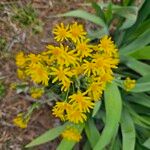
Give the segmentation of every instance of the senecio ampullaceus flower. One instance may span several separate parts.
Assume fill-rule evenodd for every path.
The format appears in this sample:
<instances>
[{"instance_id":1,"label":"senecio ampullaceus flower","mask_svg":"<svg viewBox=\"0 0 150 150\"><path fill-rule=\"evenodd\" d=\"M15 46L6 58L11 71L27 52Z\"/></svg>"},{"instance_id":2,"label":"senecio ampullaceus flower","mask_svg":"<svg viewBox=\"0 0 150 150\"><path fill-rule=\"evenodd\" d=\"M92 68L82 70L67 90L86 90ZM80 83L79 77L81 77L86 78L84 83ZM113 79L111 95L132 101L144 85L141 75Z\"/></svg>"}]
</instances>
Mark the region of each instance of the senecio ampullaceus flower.
<instances>
[{"instance_id":1,"label":"senecio ampullaceus flower","mask_svg":"<svg viewBox=\"0 0 150 150\"><path fill-rule=\"evenodd\" d=\"M87 37L87 33L84 29L82 24L75 23L65 26L62 22L60 25L56 25L53 30L54 38L57 42L57 45L50 44L46 46L46 50L38 54L24 54L23 52L19 52L16 57L16 64L18 67L18 77L23 80L33 82L36 87L31 87L30 93L33 98L39 98L43 93L44 95L43 87L50 88L61 98L57 101L53 107L52 111L53 115L63 121L67 121L75 124L79 124L85 122L88 118L87 114L89 114L94 107L96 101L100 100L107 83L112 81L114 77L113 73L113 69L117 68L119 61L118 54L118 50L116 46L109 36L105 35L105 36L101 38L99 42L93 44ZM80 141L81 137L76 129L70 127L62 133L63 138L71 139L75 141Z\"/></svg>"}]
</instances>

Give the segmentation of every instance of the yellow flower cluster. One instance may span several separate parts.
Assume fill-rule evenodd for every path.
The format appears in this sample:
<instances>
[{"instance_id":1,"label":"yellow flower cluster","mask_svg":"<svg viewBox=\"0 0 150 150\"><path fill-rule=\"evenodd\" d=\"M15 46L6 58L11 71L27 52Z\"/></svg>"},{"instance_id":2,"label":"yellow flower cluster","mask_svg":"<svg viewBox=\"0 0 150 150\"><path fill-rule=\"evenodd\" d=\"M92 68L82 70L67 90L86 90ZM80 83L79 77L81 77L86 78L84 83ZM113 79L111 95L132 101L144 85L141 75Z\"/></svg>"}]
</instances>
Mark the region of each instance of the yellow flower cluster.
<instances>
[{"instance_id":1,"label":"yellow flower cluster","mask_svg":"<svg viewBox=\"0 0 150 150\"><path fill-rule=\"evenodd\" d=\"M60 25L56 25L53 30L54 35L54 39L58 42L58 45L47 45L47 50L39 54L30 54L26 55L22 52L19 53L16 58L16 63L18 67L18 77L25 80L29 79L35 83L41 85L46 86L54 84L60 89L66 96L65 101L62 97L62 101L56 103L52 110L54 115L64 121L68 120L69 121L75 123L80 123L84 122L87 118L86 113L90 113L90 109L93 109L95 101L100 100L102 94L104 89L107 82L111 82L114 76L112 69L117 68L118 62L119 62L118 55L118 51L114 43L111 38L106 35L96 44L92 44L86 36L87 34L82 25L76 22L66 26L62 23ZM59 95L60 93L56 93Z\"/></svg>"},{"instance_id":2,"label":"yellow flower cluster","mask_svg":"<svg viewBox=\"0 0 150 150\"><path fill-rule=\"evenodd\" d=\"M136 83L136 81L131 79L129 78L131 77L127 77L124 81L123 85L124 83L124 87L126 91L130 91L135 87Z\"/></svg>"},{"instance_id":3,"label":"yellow flower cluster","mask_svg":"<svg viewBox=\"0 0 150 150\"><path fill-rule=\"evenodd\" d=\"M82 138L79 132L76 128L70 127L66 129L65 129L62 134L62 137L68 140L75 141L75 142L79 142L81 139Z\"/></svg>"}]
</instances>

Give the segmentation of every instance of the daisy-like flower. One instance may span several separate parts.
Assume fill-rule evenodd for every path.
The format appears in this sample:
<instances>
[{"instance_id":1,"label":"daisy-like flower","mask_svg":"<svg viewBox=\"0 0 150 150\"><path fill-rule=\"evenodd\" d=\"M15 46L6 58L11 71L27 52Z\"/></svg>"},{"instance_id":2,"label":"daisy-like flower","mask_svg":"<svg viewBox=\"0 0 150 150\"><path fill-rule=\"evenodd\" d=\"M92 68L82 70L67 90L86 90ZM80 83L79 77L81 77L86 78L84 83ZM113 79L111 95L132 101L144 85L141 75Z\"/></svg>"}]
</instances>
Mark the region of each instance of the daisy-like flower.
<instances>
[{"instance_id":1,"label":"daisy-like flower","mask_svg":"<svg viewBox=\"0 0 150 150\"><path fill-rule=\"evenodd\" d=\"M67 68L70 64L71 65L75 66L78 65L77 57L74 53L76 52L73 50L70 51L65 53L64 56L64 62L65 62L64 64Z\"/></svg>"},{"instance_id":2,"label":"daisy-like flower","mask_svg":"<svg viewBox=\"0 0 150 150\"><path fill-rule=\"evenodd\" d=\"M78 23L76 22L70 26L69 34L69 38L70 37L72 41L76 43L79 39L85 39L85 35L87 34L83 28L84 27L80 24L76 24Z\"/></svg>"},{"instance_id":3,"label":"daisy-like flower","mask_svg":"<svg viewBox=\"0 0 150 150\"><path fill-rule=\"evenodd\" d=\"M82 58L86 57L91 56L92 49L92 45L90 45L87 43L91 40L87 39L81 39L81 40L77 42L76 47L77 54L80 58L82 61Z\"/></svg>"},{"instance_id":4,"label":"daisy-like flower","mask_svg":"<svg viewBox=\"0 0 150 150\"><path fill-rule=\"evenodd\" d=\"M27 60L31 61L30 62L30 65L37 63L39 63L41 60L40 55L36 55L31 53L31 54L28 55Z\"/></svg>"},{"instance_id":5,"label":"daisy-like flower","mask_svg":"<svg viewBox=\"0 0 150 150\"><path fill-rule=\"evenodd\" d=\"M49 74L46 67L39 63L37 64L33 64L28 66L26 71L27 75L29 75L31 77L32 81L34 81L36 83L41 83L46 86L48 85L49 78Z\"/></svg>"},{"instance_id":6,"label":"daisy-like flower","mask_svg":"<svg viewBox=\"0 0 150 150\"><path fill-rule=\"evenodd\" d=\"M19 67L23 67L21 68L25 67L26 61L26 57L23 52L19 52L16 56L16 65Z\"/></svg>"},{"instance_id":7,"label":"daisy-like flower","mask_svg":"<svg viewBox=\"0 0 150 150\"><path fill-rule=\"evenodd\" d=\"M115 58L109 57L105 54L97 54L93 56L94 59L92 60L93 64L94 62L97 69L96 71L98 75L99 74L100 74L102 75L106 73L108 73L112 74L112 70L110 69L116 68L117 68L117 67L119 60Z\"/></svg>"},{"instance_id":8,"label":"daisy-like flower","mask_svg":"<svg viewBox=\"0 0 150 150\"><path fill-rule=\"evenodd\" d=\"M62 65L68 66L71 65L75 65L77 64L77 60L75 59L77 59L75 53L74 55L75 51L74 50L70 50L70 52L67 45L66 47L61 44L60 45L59 47L51 45L49 45L47 46L48 50L47 54L50 54L51 55L50 60L54 62L55 60L57 64Z\"/></svg>"},{"instance_id":9,"label":"daisy-like flower","mask_svg":"<svg viewBox=\"0 0 150 150\"><path fill-rule=\"evenodd\" d=\"M126 91L130 91L135 87L136 83L136 81L131 79L132 78L128 77L124 80L123 85L124 83L124 87Z\"/></svg>"},{"instance_id":10,"label":"daisy-like flower","mask_svg":"<svg viewBox=\"0 0 150 150\"><path fill-rule=\"evenodd\" d=\"M84 71L83 67L79 65L75 66L77 67L73 67L72 71L73 75L77 76L81 75Z\"/></svg>"},{"instance_id":11,"label":"daisy-like flower","mask_svg":"<svg viewBox=\"0 0 150 150\"><path fill-rule=\"evenodd\" d=\"M69 90L70 84L71 86L72 81L68 80L68 82L66 79L64 83L63 81L60 83L61 87L61 91L65 91Z\"/></svg>"},{"instance_id":12,"label":"daisy-like flower","mask_svg":"<svg viewBox=\"0 0 150 150\"><path fill-rule=\"evenodd\" d=\"M99 79L98 78L98 82L103 82L104 83L111 82L114 78L113 74L108 73L104 73L106 74L101 75Z\"/></svg>"},{"instance_id":13,"label":"daisy-like flower","mask_svg":"<svg viewBox=\"0 0 150 150\"><path fill-rule=\"evenodd\" d=\"M79 90L77 93L70 96L69 97L70 99L69 103L73 103L74 106L78 107L81 112L90 112L90 108L93 108L94 104L95 103L91 102L91 98L87 96L84 95L87 93L81 93Z\"/></svg>"},{"instance_id":14,"label":"daisy-like flower","mask_svg":"<svg viewBox=\"0 0 150 150\"><path fill-rule=\"evenodd\" d=\"M29 115L28 117L27 117L22 114L24 113L19 113L13 120L14 125L15 125L21 128L27 128L28 123L30 119Z\"/></svg>"},{"instance_id":15,"label":"daisy-like flower","mask_svg":"<svg viewBox=\"0 0 150 150\"><path fill-rule=\"evenodd\" d=\"M67 113L69 109L70 110L72 106L68 103L66 102L56 102L56 104L53 108L52 110L53 114L55 117L58 117L63 121L67 120L66 119L66 111Z\"/></svg>"},{"instance_id":16,"label":"daisy-like flower","mask_svg":"<svg viewBox=\"0 0 150 150\"><path fill-rule=\"evenodd\" d=\"M89 78L92 74L95 75L96 75L97 70L96 65L95 63L87 61L88 60L84 60L84 64L82 66L84 70L84 74L88 74L87 75Z\"/></svg>"},{"instance_id":17,"label":"daisy-like flower","mask_svg":"<svg viewBox=\"0 0 150 150\"><path fill-rule=\"evenodd\" d=\"M111 37L109 37L106 35L100 40L100 44L98 46L100 50L105 51L103 52L110 56L113 56L111 55L117 52L116 45L115 47L113 40L112 42Z\"/></svg>"},{"instance_id":18,"label":"daisy-like flower","mask_svg":"<svg viewBox=\"0 0 150 150\"><path fill-rule=\"evenodd\" d=\"M67 83L71 80L68 78L72 77L72 71L71 73L70 68L63 68L63 66L61 66L58 68L51 67L52 72L49 74L55 77L54 78L52 81L52 83L56 82L57 80L62 82L62 84L66 83L67 81Z\"/></svg>"},{"instance_id":19,"label":"daisy-like flower","mask_svg":"<svg viewBox=\"0 0 150 150\"><path fill-rule=\"evenodd\" d=\"M89 96L95 101L99 100L100 99L103 92L105 86L103 86L105 85L99 82L92 82L88 87L86 93L88 93Z\"/></svg>"},{"instance_id":20,"label":"daisy-like flower","mask_svg":"<svg viewBox=\"0 0 150 150\"><path fill-rule=\"evenodd\" d=\"M68 140L75 141L75 142L79 142L81 139L82 138L79 132L76 128L70 127L69 127L65 129L62 134L62 137Z\"/></svg>"},{"instance_id":21,"label":"daisy-like flower","mask_svg":"<svg viewBox=\"0 0 150 150\"><path fill-rule=\"evenodd\" d=\"M84 114L86 113L84 113L77 108L75 107L73 107L67 111L67 113L66 117L68 121L78 124L78 123L82 123L87 120L87 116Z\"/></svg>"},{"instance_id":22,"label":"daisy-like flower","mask_svg":"<svg viewBox=\"0 0 150 150\"><path fill-rule=\"evenodd\" d=\"M55 61L59 64L64 64L64 57L63 59L64 55L64 47L61 47L61 48L57 46L49 45L47 47L48 51L46 53L51 56L52 57L50 57L53 62Z\"/></svg>"},{"instance_id":23,"label":"daisy-like flower","mask_svg":"<svg viewBox=\"0 0 150 150\"><path fill-rule=\"evenodd\" d=\"M61 43L63 40L67 40L69 36L69 25L66 26L66 28L62 22L60 25L56 25L53 30L53 34L55 35L54 39L58 42L60 41Z\"/></svg>"},{"instance_id":24,"label":"daisy-like flower","mask_svg":"<svg viewBox=\"0 0 150 150\"><path fill-rule=\"evenodd\" d=\"M39 88L33 87L30 89L30 94L32 98L36 99L40 98L43 94L44 93L44 89L43 88Z\"/></svg>"}]
</instances>

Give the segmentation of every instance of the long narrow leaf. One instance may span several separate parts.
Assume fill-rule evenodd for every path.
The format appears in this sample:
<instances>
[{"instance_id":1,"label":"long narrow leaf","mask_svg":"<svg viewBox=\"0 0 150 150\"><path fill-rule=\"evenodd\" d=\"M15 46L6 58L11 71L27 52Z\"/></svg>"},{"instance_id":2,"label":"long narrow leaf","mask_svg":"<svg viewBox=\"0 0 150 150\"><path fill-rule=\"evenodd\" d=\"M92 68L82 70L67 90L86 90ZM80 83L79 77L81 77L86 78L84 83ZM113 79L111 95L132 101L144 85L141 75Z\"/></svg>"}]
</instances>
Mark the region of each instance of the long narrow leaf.
<instances>
[{"instance_id":1,"label":"long narrow leaf","mask_svg":"<svg viewBox=\"0 0 150 150\"><path fill-rule=\"evenodd\" d=\"M122 63L125 63L127 67L128 66L130 68L143 76L148 75L150 72L150 66L135 59L130 57L121 56L121 59Z\"/></svg>"},{"instance_id":2,"label":"long narrow leaf","mask_svg":"<svg viewBox=\"0 0 150 150\"><path fill-rule=\"evenodd\" d=\"M150 46L145 46L147 47L144 47L140 49L138 47L137 51L134 52L129 55L137 59L141 59L150 60Z\"/></svg>"},{"instance_id":3,"label":"long narrow leaf","mask_svg":"<svg viewBox=\"0 0 150 150\"><path fill-rule=\"evenodd\" d=\"M149 138L143 143L143 147L144 146L149 149L150 147L150 138Z\"/></svg>"},{"instance_id":4,"label":"long narrow leaf","mask_svg":"<svg viewBox=\"0 0 150 150\"><path fill-rule=\"evenodd\" d=\"M122 102L119 90L116 85L117 84L113 83L109 85L108 85L105 91L105 99L106 115L106 119L105 128L104 128L101 136L98 142L94 148L94 150L103 150L110 142L117 127L120 120L121 113L122 107Z\"/></svg>"},{"instance_id":5,"label":"long narrow leaf","mask_svg":"<svg viewBox=\"0 0 150 150\"><path fill-rule=\"evenodd\" d=\"M27 147L25 148L31 147L45 143L49 141L53 140L58 137L65 128L66 126L66 124L64 124L64 125L56 127L52 129L51 129L35 139L30 143L24 147Z\"/></svg>"},{"instance_id":6,"label":"long narrow leaf","mask_svg":"<svg viewBox=\"0 0 150 150\"><path fill-rule=\"evenodd\" d=\"M120 48L120 54L124 55L128 55L144 47L148 44L150 43L150 29L146 31L142 34L135 40L131 43L127 45L123 46L125 47Z\"/></svg>"},{"instance_id":7,"label":"long narrow leaf","mask_svg":"<svg viewBox=\"0 0 150 150\"><path fill-rule=\"evenodd\" d=\"M93 120L91 119L90 118L86 124L85 129L85 131L87 136L92 148L95 146L100 137L100 135L98 130L95 125Z\"/></svg>"},{"instance_id":8,"label":"long narrow leaf","mask_svg":"<svg viewBox=\"0 0 150 150\"><path fill-rule=\"evenodd\" d=\"M127 150L131 149L129 150L134 150L135 148L135 140L136 136L135 133L135 129L133 121L130 115L126 109L124 109L122 114L121 121L121 128L123 139L123 150Z\"/></svg>"}]
</instances>

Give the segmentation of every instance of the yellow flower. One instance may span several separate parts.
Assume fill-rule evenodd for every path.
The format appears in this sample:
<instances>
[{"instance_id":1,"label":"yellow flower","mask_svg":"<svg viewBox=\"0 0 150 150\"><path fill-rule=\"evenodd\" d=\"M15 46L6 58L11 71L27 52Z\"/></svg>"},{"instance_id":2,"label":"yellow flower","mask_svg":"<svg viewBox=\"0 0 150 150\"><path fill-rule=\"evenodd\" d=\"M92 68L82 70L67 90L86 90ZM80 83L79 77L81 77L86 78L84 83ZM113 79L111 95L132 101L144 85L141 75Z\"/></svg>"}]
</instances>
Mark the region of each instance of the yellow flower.
<instances>
[{"instance_id":1,"label":"yellow flower","mask_svg":"<svg viewBox=\"0 0 150 150\"><path fill-rule=\"evenodd\" d=\"M117 52L116 45L115 47L113 40L112 42L111 37L108 37L107 35L105 36L100 40L100 44L98 45L100 50L104 51L104 53L108 54L109 56L113 56L111 55Z\"/></svg>"},{"instance_id":2,"label":"yellow flower","mask_svg":"<svg viewBox=\"0 0 150 150\"><path fill-rule=\"evenodd\" d=\"M19 52L16 56L16 65L19 67L24 67L26 62L26 58L23 52Z\"/></svg>"},{"instance_id":3,"label":"yellow flower","mask_svg":"<svg viewBox=\"0 0 150 150\"><path fill-rule=\"evenodd\" d=\"M104 83L111 82L114 78L113 74L107 73L103 74L99 79L101 79L99 81Z\"/></svg>"},{"instance_id":4,"label":"yellow flower","mask_svg":"<svg viewBox=\"0 0 150 150\"><path fill-rule=\"evenodd\" d=\"M82 66L78 65L76 67L72 68L72 71L73 75L77 76L82 74L84 71Z\"/></svg>"},{"instance_id":5,"label":"yellow flower","mask_svg":"<svg viewBox=\"0 0 150 150\"><path fill-rule=\"evenodd\" d=\"M67 47L63 50L65 50L63 58L64 58L64 64L67 68L70 64L71 65L75 66L78 65L77 59L77 55L75 54L75 50L72 50L68 51L68 47Z\"/></svg>"},{"instance_id":6,"label":"yellow flower","mask_svg":"<svg viewBox=\"0 0 150 150\"><path fill-rule=\"evenodd\" d=\"M81 39L81 40L77 42L76 47L77 54L80 58L81 59L85 57L91 56L92 48L91 50L92 46L93 45L89 45L88 42L91 40L87 39L84 39L86 40Z\"/></svg>"},{"instance_id":7,"label":"yellow flower","mask_svg":"<svg viewBox=\"0 0 150 150\"><path fill-rule=\"evenodd\" d=\"M26 71L27 75L31 75L30 76L33 82L34 81L36 83L41 83L46 86L48 85L49 77L48 76L49 74L46 67L45 68L42 64L38 63L39 64L33 64L28 67Z\"/></svg>"},{"instance_id":8,"label":"yellow flower","mask_svg":"<svg viewBox=\"0 0 150 150\"><path fill-rule=\"evenodd\" d=\"M32 98L36 99L40 98L43 94L44 93L44 89L42 88L38 88L34 87L30 89L30 93Z\"/></svg>"},{"instance_id":9,"label":"yellow flower","mask_svg":"<svg viewBox=\"0 0 150 150\"><path fill-rule=\"evenodd\" d=\"M26 117L22 114L24 113L19 113L13 120L14 125L15 125L21 128L27 128L28 123L30 119L30 117Z\"/></svg>"},{"instance_id":10,"label":"yellow flower","mask_svg":"<svg viewBox=\"0 0 150 150\"><path fill-rule=\"evenodd\" d=\"M50 45L47 46L48 49L47 54L50 54L51 55L50 59L54 62L54 61L58 62L56 63L61 65L65 64L65 61L66 57L64 56L65 52L64 49L65 49L63 45L61 43L60 46L61 47Z\"/></svg>"},{"instance_id":11,"label":"yellow flower","mask_svg":"<svg viewBox=\"0 0 150 150\"><path fill-rule=\"evenodd\" d=\"M19 69L17 69L17 75L19 79L24 80L26 77L25 72L23 70Z\"/></svg>"},{"instance_id":12,"label":"yellow flower","mask_svg":"<svg viewBox=\"0 0 150 150\"><path fill-rule=\"evenodd\" d=\"M53 108L52 111L54 116L55 114L55 117L58 117L63 121L67 120L66 119L66 113L70 108L71 110L71 105L69 103L65 102L56 102L56 104Z\"/></svg>"},{"instance_id":13,"label":"yellow flower","mask_svg":"<svg viewBox=\"0 0 150 150\"><path fill-rule=\"evenodd\" d=\"M104 54L97 54L92 57L95 58L91 61L95 63L97 70L96 69L97 74L101 74L102 75L106 73L108 73L112 74L112 70L113 68L117 68L117 67L119 60L117 58L113 58L108 56Z\"/></svg>"},{"instance_id":14,"label":"yellow flower","mask_svg":"<svg viewBox=\"0 0 150 150\"><path fill-rule=\"evenodd\" d=\"M102 94L105 86L104 85L102 81L102 83L98 82L92 82L87 89L87 91L86 91L91 98L95 101L100 100Z\"/></svg>"},{"instance_id":15,"label":"yellow flower","mask_svg":"<svg viewBox=\"0 0 150 150\"><path fill-rule=\"evenodd\" d=\"M69 33L70 33L69 37L70 37L72 41L76 43L79 39L85 38L86 33L87 34L84 30L82 25L81 24L77 24L77 22L76 22L70 26L70 28Z\"/></svg>"},{"instance_id":16,"label":"yellow flower","mask_svg":"<svg viewBox=\"0 0 150 150\"><path fill-rule=\"evenodd\" d=\"M63 81L60 83L61 87L61 91L65 91L69 90L70 84L73 82L69 80L64 80L66 81Z\"/></svg>"},{"instance_id":17,"label":"yellow flower","mask_svg":"<svg viewBox=\"0 0 150 150\"><path fill-rule=\"evenodd\" d=\"M40 55L36 55L31 53L31 54L28 55L27 60L29 60L31 65L37 63L39 63L41 60Z\"/></svg>"},{"instance_id":18,"label":"yellow flower","mask_svg":"<svg viewBox=\"0 0 150 150\"><path fill-rule=\"evenodd\" d=\"M53 80L52 79L52 83L56 82L57 80L62 82L62 84L68 83L70 80L69 78L72 76L72 71L71 73L70 68L64 68L61 66L58 68L51 67L52 72L49 74L55 76Z\"/></svg>"},{"instance_id":19,"label":"yellow flower","mask_svg":"<svg viewBox=\"0 0 150 150\"><path fill-rule=\"evenodd\" d=\"M69 103L73 103L73 105L77 107L82 112L90 112L90 108L93 108L94 104L95 103L91 102L91 98L87 96L84 95L87 93L81 93L79 90L77 93L70 96L69 97L70 99Z\"/></svg>"},{"instance_id":20,"label":"yellow flower","mask_svg":"<svg viewBox=\"0 0 150 150\"><path fill-rule=\"evenodd\" d=\"M87 61L88 60L84 60L84 64L82 65L84 70L84 74L88 74L87 75L89 78L92 74L95 75L96 75L97 69L95 63Z\"/></svg>"},{"instance_id":21,"label":"yellow flower","mask_svg":"<svg viewBox=\"0 0 150 150\"><path fill-rule=\"evenodd\" d=\"M82 137L77 129L72 127L71 127L67 128L67 129L63 131L62 136L64 138L68 140L75 141L75 142L79 142L80 141Z\"/></svg>"},{"instance_id":22,"label":"yellow flower","mask_svg":"<svg viewBox=\"0 0 150 150\"><path fill-rule=\"evenodd\" d=\"M69 31L68 33L69 27L69 25L66 26L66 28L62 22L60 25L56 25L54 29L53 30L54 35L55 35L54 39L59 42L60 40L62 43L63 40L67 40L67 39L69 36Z\"/></svg>"},{"instance_id":23,"label":"yellow flower","mask_svg":"<svg viewBox=\"0 0 150 150\"><path fill-rule=\"evenodd\" d=\"M131 77L127 77L124 81L123 85L124 83L124 87L126 91L130 91L135 87L136 83L136 81L131 79L129 78Z\"/></svg>"},{"instance_id":24,"label":"yellow flower","mask_svg":"<svg viewBox=\"0 0 150 150\"><path fill-rule=\"evenodd\" d=\"M67 116L66 114L67 120L69 120L71 122L78 124L79 123L83 123L86 119L87 121L87 116L77 108L75 107L73 107L67 111Z\"/></svg>"}]
</instances>

